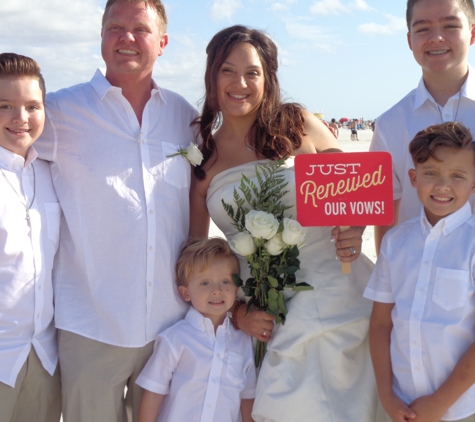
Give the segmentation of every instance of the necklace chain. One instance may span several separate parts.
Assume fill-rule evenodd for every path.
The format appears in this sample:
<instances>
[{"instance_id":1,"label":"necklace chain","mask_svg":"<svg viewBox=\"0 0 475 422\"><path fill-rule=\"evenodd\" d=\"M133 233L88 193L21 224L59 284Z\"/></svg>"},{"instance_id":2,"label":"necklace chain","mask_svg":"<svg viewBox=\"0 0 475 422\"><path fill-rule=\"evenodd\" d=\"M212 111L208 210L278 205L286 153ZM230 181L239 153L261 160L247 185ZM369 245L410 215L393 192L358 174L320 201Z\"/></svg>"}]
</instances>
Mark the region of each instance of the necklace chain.
<instances>
[{"instance_id":1,"label":"necklace chain","mask_svg":"<svg viewBox=\"0 0 475 422\"><path fill-rule=\"evenodd\" d=\"M458 113L461 100L461 89L459 92L459 95L457 103L456 111L454 116L453 121L456 122L457 120ZM438 103L437 105L437 109L439 113L441 121L441 123L444 123L444 120L442 115L441 106L440 107Z\"/></svg>"},{"instance_id":2,"label":"necklace chain","mask_svg":"<svg viewBox=\"0 0 475 422\"><path fill-rule=\"evenodd\" d=\"M17 191L12 184L9 180L8 180L2 168L2 173L4 177L7 182L12 188L13 190L21 201L25 209L26 214L25 219L27 222L28 226L30 226L30 220L29 211L34 202L36 195L36 178L35 169L33 165L31 162L31 166L33 171L33 196L28 207L27 203L27 199L23 204L22 197Z\"/></svg>"}]
</instances>

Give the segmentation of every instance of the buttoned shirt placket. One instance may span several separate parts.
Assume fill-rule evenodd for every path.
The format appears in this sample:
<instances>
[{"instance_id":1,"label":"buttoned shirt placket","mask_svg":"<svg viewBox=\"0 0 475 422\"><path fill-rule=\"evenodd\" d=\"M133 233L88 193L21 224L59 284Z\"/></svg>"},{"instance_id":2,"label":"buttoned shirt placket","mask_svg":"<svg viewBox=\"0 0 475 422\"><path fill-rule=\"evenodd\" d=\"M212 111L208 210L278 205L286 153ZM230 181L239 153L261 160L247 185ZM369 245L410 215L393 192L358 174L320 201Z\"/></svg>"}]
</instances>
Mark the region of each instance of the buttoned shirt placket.
<instances>
[{"instance_id":1,"label":"buttoned shirt placket","mask_svg":"<svg viewBox=\"0 0 475 422\"><path fill-rule=\"evenodd\" d=\"M409 347L411 359L411 368L415 388L419 396L427 395L430 391L429 385L424 368L422 349L421 322L428 297L430 279L431 275L431 271L435 270L432 264L438 243L440 238L443 233L443 222L430 229L426 220L421 221L423 233L427 234L426 238L418 277L413 301L409 318Z\"/></svg>"},{"instance_id":2,"label":"buttoned shirt placket","mask_svg":"<svg viewBox=\"0 0 475 422\"><path fill-rule=\"evenodd\" d=\"M136 134L137 145L140 151L143 186L145 198L145 213L147 220L146 268L146 316L145 337L148 337L151 330L152 306L152 302L154 291L155 259L156 247L156 218L155 214L156 206L154 192L155 183L151 168L151 161L148 141L149 125L150 121L148 112L151 101L160 101L154 96L159 96L159 91L156 89L152 89L151 96L144 109L142 115L142 122L141 127L138 121L134 111L128 102L121 94L121 90L111 86L111 89L119 93L118 97L123 104L130 124Z\"/></svg>"},{"instance_id":3,"label":"buttoned shirt placket","mask_svg":"<svg viewBox=\"0 0 475 422\"><path fill-rule=\"evenodd\" d=\"M223 368L225 351L225 339L229 321L226 319L224 323L218 327L215 335L213 326L209 320L204 320L204 329L207 331L211 345L214 350L211 367L209 375L202 413L200 422L213 422L215 413L220 385L221 373Z\"/></svg>"}]
</instances>

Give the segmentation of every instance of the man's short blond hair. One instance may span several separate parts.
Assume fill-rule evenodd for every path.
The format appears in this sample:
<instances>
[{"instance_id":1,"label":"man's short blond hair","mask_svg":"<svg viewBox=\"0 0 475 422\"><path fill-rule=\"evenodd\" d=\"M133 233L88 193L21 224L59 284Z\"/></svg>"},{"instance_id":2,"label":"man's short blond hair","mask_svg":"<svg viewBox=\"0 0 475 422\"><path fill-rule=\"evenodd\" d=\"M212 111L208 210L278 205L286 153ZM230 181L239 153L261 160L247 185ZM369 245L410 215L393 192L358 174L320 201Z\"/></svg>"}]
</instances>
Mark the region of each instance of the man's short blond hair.
<instances>
[{"instance_id":1,"label":"man's short blond hair","mask_svg":"<svg viewBox=\"0 0 475 422\"><path fill-rule=\"evenodd\" d=\"M208 239L192 239L186 242L182 250L179 258L176 264L176 276L178 285L187 286L191 275L195 270L203 271L210 265L218 260L230 260L234 264L233 273L239 274L239 262L237 257L224 239L220 238L212 238Z\"/></svg>"},{"instance_id":2,"label":"man's short blond hair","mask_svg":"<svg viewBox=\"0 0 475 422\"><path fill-rule=\"evenodd\" d=\"M102 26L104 26L105 18L110 7L118 1L123 1L131 3L144 2L146 6L156 11L159 18L158 24L164 34L166 31L168 22L165 8L161 0L108 0L106 4L102 19Z\"/></svg>"}]
</instances>

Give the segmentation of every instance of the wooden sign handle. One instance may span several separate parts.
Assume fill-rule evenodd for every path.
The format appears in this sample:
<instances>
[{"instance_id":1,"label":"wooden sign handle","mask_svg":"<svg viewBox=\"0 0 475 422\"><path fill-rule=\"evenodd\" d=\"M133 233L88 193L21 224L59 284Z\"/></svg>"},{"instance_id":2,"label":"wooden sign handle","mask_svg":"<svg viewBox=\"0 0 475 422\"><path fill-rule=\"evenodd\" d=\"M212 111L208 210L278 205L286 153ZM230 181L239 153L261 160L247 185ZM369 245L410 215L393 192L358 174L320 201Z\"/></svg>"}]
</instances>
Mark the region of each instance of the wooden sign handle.
<instances>
[{"instance_id":1,"label":"wooden sign handle","mask_svg":"<svg viewBox=\"0 0 475 422\"><path fill-rule=\"evenodd\" d=\"M342 262L341 267L341 272L344 274L351 274L351 264L348 262ZM340 226L340 229L342 232L350 228L350 226Z\"/></svg>"}]
</instances>

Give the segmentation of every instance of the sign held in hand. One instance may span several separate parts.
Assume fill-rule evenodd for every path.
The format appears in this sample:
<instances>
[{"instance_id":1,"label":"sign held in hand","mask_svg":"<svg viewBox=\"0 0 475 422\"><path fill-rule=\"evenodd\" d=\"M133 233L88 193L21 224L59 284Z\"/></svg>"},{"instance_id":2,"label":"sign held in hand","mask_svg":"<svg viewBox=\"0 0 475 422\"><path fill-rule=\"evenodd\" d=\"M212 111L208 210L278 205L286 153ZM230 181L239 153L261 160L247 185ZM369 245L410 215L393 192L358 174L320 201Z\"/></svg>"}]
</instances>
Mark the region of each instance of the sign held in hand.
<instances>
[{"instance_id":1,"label":"sign held in hand","mask_svg":"<svg viewBox=\"0 0 475 422\"><path fill-rule=\"evenodd\" d=\"M393 221L394 215L392 179L392 165L390 153L384 152L358 152L356 153L336 153L304 154L298 155L295 160L295 169L297 204L297 220L304 226L343 226L390 225Z\"/></svg>"}]
</instances>

